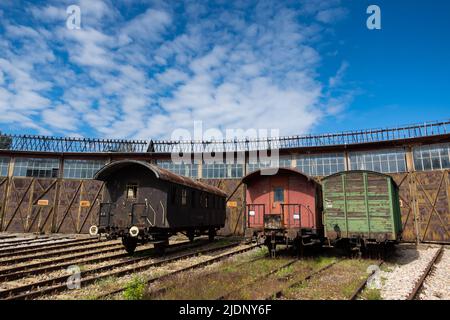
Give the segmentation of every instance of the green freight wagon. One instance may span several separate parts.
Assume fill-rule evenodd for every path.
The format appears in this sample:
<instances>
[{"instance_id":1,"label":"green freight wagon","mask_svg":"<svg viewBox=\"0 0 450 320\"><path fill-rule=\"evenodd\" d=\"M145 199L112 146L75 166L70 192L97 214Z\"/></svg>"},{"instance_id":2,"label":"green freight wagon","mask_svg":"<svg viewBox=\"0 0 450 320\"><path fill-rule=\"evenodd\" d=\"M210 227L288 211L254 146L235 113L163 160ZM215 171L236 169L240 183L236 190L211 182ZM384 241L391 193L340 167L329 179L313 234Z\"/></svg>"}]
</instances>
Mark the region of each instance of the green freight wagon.
<instances>
[{"instance_id":1,"label":"green freight wagon","mask_svg":"<svg viewBox=\"0 0 450 320\"><path fill-rule=\"evenodd\" d=\"M390 244L400 240L402 230L400 206L398 187L391 176L376 172L355 170L336 173L327 177L322 180L323 198L323 220L325 237L332 243L351 249L357 247L363 251L373 245Z\"/></svg>"}]
</instances>

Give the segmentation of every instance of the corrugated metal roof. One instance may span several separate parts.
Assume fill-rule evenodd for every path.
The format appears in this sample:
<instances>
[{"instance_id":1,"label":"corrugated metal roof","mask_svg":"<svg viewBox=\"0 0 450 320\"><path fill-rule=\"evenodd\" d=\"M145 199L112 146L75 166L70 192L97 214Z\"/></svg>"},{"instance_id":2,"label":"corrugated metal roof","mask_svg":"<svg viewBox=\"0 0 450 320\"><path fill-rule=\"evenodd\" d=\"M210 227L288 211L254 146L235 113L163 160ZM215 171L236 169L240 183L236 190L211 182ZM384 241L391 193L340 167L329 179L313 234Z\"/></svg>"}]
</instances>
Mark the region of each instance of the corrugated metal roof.
<instances>
[{"instance_id":1,"label":"corrugated metal roof","mask_svg":"<svg viewBox=\"0 0 450 320\"><path fill-rule=\"evenodd\" d=\"M144 161L130 160L121 160L119 161L115 161L108 164L103 167L94 175L94 179L101 180L105 180L110 174L119 169L134 164L140 165L147 168L154 173L157 178L174 183L197 189L224 197L228 196L225 192L218 188L198 181L194 180L190 178L178 175L168 170L159 167L150 163Z\"/></svg>"},{"instance_id":2,"label":"corrugated metal roof","mask_svg":"<svg viewBox=\"0 0 450 320\"><path fill-rule=\"evenodd\" d=\"M311 181L317 184L319 184L319 182L314 179L315 178L309 176L298 170L293 168L289 168L281 167L283 168L278 168L278 171L273 174L270 172L274 170L274 168L262 168L258 170L252 172L248 174L244 177L242 178L242 182L246 184L252 179L258 177L266 177L277 174L281 172L286 173L292 173L303 176L305 178L309 181Z\"/></svg>"}]
</instances>

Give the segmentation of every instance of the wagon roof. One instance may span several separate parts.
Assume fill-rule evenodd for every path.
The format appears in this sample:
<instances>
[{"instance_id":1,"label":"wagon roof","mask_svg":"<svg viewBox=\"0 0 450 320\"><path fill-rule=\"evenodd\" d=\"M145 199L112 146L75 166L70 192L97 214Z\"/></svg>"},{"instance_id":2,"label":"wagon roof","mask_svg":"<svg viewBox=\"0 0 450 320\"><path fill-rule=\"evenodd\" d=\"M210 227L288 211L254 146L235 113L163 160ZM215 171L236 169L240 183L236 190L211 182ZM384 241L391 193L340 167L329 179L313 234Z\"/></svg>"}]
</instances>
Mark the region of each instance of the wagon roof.
<instances>
[{"instance_id":1,"label":"wagon roof","mask_svg":"<svg viewBox=\"0 0 450 320\"><path fill-rule=\"evenodd\" d=\"M267 177L272 175L273 174L270 174L269 170L273 170L276 168L262 168L248 174L244 177L243 177L241 181L246 184L251 180L255 178L263 176L263 177ZM299 175L316 184L319 184L315 179L311 177L296 169L290 168L286 168L282 167L284 168L278 168L278 170L274 175L280 173L289 173Z\"/></svg>"},{"instance_id":2,"label":"wagon roof","mask_svg":"<svg viewBox=\"0 0 450 320\"><path fill-rule=\"evenodd\" d=\"M168 181L177 184L182 185L218 195L224 197L228 196L225 192L218 188L192 179L187 177L181 176L152 164L144 161L132 160L119 160L106 165L96 172L93 179L101 180L105 180L110 174L119 169L131 165L135 164L140 165L148 169L154 173L157 179Z\"/></svg>"},{"instance_id":3,"label":"wagon roof","mask_svg":"<svg viewBox=\"0 0 450 320\"><path fill-rule=\"evenodd\" d=\"M321 179L323 181L329 179L329 178L345 174L354 173L368 173L377 175L385 177L390 178L393 183L397 186L398 186L396 182L393 178L393 177L387 174L382 173L374 171L368 170L346 170L348 171L343 171L332 174Z\"/></svg>"}]
</instances>

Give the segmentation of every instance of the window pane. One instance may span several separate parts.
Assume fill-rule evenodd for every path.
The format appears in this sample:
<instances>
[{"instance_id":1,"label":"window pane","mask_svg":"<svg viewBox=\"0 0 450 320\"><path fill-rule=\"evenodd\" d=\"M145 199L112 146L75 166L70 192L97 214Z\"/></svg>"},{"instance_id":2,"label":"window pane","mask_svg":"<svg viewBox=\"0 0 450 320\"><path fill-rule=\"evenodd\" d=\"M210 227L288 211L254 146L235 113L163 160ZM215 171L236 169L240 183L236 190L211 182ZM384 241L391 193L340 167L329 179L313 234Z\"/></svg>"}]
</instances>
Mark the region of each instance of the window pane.
<instances>
[{"instance_id":1,"label":"window pane","mask_svg":"<svg viewBox=\"0 0 450 320\"><path fill-rule=\"evenodd\" d=\"M10 161L10 158L6 157L0 157L0 176L7 176L8 174L8 169Z\"/></svg>"}]
</instances>

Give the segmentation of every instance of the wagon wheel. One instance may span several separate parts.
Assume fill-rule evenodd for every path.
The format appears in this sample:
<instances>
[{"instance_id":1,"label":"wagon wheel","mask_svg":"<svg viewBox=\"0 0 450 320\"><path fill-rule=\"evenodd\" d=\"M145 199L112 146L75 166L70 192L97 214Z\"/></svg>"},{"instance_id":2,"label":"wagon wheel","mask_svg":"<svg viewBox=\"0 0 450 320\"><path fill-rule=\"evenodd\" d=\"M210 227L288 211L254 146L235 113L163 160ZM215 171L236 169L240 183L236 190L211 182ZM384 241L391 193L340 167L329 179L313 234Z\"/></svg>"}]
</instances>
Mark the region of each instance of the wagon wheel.
<instances>
[{"instance_id":1,"label":"wagon wheel","mask_svg":"<svg viewBox=\"0 0 450 320\"><path fill-rule=\"evenodd\" d=\"M188 231L187 234L186 234L190 242L193 242L195 237L195 232L193 231Z\"/></svg>"},{"instance_id":2,"label":"wagon wheel","mask_svg":"<svg viewBox=\"0 0 450 320\"><path fill-rule=\"evenodd\" d=\"M209 241L212 242L213 242L216 235L216 230L214 228L210 228L208 233Z\"/></svg>"},{"instance_id":3,"label":"wagon wheel","mask_svg":"<svg viewBox=\"0 0 450 320\"><path fill-rule=\"evenodd\" d=\"M125 247L126 251L130 254L133 254L136 248L138 241L138 239L134 237L130 237L126 236L122 238L122 242Z\"/></svg>"},{"instance_id":4,"label":"wagon wheel","mask_svg":"<svg viewBox=\"0 0 450 320\"><path fill-rule=\"evenodd\" d=\"M163 255L165 252L166 248L168 244L168 240L165 241L157 243L154 243L154 248L157 255Z\"/></svg>"}]
</instances>

